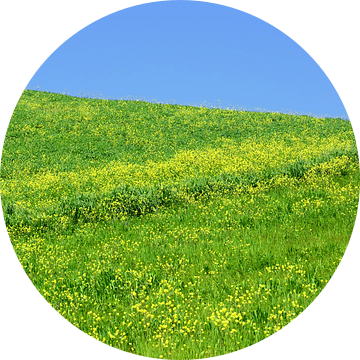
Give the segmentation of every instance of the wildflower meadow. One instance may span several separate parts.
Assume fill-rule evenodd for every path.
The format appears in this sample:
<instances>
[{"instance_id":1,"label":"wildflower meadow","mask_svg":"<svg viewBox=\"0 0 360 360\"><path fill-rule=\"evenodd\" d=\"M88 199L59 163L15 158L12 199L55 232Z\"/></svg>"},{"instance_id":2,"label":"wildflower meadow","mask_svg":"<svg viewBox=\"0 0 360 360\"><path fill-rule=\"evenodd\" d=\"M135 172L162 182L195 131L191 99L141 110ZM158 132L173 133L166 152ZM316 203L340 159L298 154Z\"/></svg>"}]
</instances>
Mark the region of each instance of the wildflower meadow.
<instances>
[{"instance_id":1,"label":"wildflower meadow","mask_svg":"<svg viewBox=\"0 0 360 360\"><path fill-rule=\"evenodd\" d=\"M2 153L0 179L2 207L9 236L20 262L33 284L54 309L78 328L96 339L121 350L149 357L172 359L195 359L213 357L242 349L274 334L303 312L325 287L339 264L349 242L355 221L359 199L359 158L351 123L340 118L315 118L310 116L164 104L134 101L81 98L44 92L25 90L16 107L9 125Z\"/></svg>"}]
</instances>

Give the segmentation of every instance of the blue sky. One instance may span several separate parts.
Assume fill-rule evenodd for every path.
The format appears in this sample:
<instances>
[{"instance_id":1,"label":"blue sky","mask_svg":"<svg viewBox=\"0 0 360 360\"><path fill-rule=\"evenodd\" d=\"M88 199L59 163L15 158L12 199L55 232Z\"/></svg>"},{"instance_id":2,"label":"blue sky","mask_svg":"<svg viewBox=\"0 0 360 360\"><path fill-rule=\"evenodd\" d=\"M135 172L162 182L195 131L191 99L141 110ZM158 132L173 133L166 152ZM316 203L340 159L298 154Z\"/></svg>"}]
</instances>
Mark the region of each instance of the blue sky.
<instances>
[{"instance_id":1,"label":"blue sky","mask_svg":"<svg viewBox=\"0 0 360 360\"><path fill-rule=\"evenodd\" d=\"M26 88L68 94L76 96L93 96L114 99L133 99L190 105L206 105L253 110L274 111L348 118L346 111L334 87L321 69L305 51L281 31L257 18L235 9L210 3L185 1L165 1L136 6L109 15L91 24L73 36L63 44L46 60L33 77Z\"/></svg>"}]
</instances>

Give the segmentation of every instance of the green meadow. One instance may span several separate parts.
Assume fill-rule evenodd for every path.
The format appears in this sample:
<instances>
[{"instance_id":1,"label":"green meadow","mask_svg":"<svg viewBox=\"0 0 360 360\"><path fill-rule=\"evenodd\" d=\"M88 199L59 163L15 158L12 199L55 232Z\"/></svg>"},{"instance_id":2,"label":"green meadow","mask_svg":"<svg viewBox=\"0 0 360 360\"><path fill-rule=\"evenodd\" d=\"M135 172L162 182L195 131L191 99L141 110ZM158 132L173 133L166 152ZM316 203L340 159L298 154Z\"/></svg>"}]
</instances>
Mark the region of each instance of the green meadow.
<instances>
[{"instance_id":1,"label":"green meadow","mask_svg":"<svg viewBox=\"0 0 360 360\"><path fill-rule=\"evenodd\" d=\"M351 123L340 119L151 103L140 101L90 99L26 90L18 102L9 125L2 153L0 179L2 208L9 236L20 262L33 284L56 311L81 330L98 340L121 350L149 357L172 359L194 359L212 357L239 350L264 339L281 329L303 312L326 286L340 262L352 234L359 200L359 159Z\"/></svg>"}]
</instances>

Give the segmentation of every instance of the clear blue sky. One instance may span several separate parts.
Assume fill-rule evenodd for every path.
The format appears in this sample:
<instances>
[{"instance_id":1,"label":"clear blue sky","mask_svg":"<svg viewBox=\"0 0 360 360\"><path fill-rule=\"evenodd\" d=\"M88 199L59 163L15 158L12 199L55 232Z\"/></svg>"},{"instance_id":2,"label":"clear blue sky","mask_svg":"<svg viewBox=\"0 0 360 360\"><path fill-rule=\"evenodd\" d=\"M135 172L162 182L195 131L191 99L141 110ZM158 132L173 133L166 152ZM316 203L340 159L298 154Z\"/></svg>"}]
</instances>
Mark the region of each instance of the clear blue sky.
<instances>
[{"instance_id":1,"label":"clear blue sky","mask_svg":"<svg viewBox=\"0 0 360 360\"><path fill-rule=\"evenodd\" d=\"M79 96L94 96L112 99L128 98L188 105L209 105L250 110L259 109L263 110L348 118L346 111L334 87L321 69L309 55L292 40L276 28L257 18L235 9L203 2L179 1L169 1L140 5L117 12L92 23L65 42L45 61L28 84L26 89L36 89Z\"/></svg>"}]
</instances>

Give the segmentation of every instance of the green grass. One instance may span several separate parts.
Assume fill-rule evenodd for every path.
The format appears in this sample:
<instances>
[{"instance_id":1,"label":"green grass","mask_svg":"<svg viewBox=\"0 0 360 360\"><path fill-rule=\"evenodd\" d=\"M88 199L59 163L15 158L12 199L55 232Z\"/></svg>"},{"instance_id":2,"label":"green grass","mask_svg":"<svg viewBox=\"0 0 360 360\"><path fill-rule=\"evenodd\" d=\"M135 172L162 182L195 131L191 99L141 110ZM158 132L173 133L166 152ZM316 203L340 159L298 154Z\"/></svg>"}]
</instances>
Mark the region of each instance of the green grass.
<instances>
[{"instance_id":1,"label":"green grass","mask_svg":"<svg viewBox=\"0 0 360 360\"><path fill-rule=\"evenodd\" d=\"M84 332L112 346L144 356L174 359L206 358L238 350L262 340L282 328L300 314L318 295L334 273L344 253L353 229L359 198L359 160L351 124L340 119L323 119L274 113L259 113L158 104L135 101L115 101L74 98L62 95L25 90L14 112L5 140L1 166L1 189L3 210L9 235L20 262L35 286L55 309Z\"/></svg>"}]
</instances>

